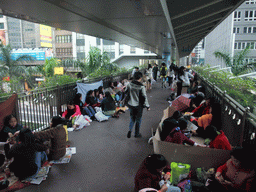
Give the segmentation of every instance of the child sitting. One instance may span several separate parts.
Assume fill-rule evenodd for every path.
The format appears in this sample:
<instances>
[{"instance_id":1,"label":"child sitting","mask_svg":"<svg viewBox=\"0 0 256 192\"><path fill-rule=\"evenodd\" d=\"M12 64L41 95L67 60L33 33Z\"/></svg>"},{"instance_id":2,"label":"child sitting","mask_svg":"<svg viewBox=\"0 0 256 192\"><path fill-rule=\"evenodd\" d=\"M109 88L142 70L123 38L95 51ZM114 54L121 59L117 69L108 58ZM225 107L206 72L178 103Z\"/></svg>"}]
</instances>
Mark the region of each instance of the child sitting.
<instances>
[{"instance_id":1,"label":"child sitting","mask_svg":"<svg viewBox=\"0 0 256 192\"><path fill-rule=\"evenodd\" d=\"M12 137L14 136L18 136L20 130L23 128L22 125L18 124L17 121L16 117L13 115L9 115L5 117L4 122L4 127L0 135L1 135L0 139L2 143L3 142L7 141L7 139ZM18 140L18 138L15 139Z\"/></svg>"}]
</instances>

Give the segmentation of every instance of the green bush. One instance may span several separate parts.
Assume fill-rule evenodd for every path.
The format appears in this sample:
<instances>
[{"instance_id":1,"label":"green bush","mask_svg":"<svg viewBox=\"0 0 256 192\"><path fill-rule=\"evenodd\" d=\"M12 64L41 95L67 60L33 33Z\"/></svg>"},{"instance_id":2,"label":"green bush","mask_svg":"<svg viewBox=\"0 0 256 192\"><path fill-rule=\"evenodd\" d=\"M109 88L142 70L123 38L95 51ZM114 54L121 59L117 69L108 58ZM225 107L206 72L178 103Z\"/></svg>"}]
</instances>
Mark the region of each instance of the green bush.
<instances>
[{"instance_id":1,"label":"green bush","mask_svg":"<svg viewBox=\"0 0 256 192\"><path fill-rule=\"evenodd\" d=\"M42 87L50 87L59 85L63 85L73 83L75 83L78 79L72 77L68 75L54 75L54 76L46 78L46 80L39 86Z\"/></svg>"},{"instance_id":2,"label":"green bush","mask_svg":"<svg viewBox=\"0 0 256 192\"><path fill-rule=\"evenodd\" d=\"M228 73L223 71L213 72L209 72L214 69L209 69L209 65L204 67L193 67L193 71L194 70L201 76L213 83L223 91L226 91L227 94L243 106L246 107L250 107L252 110L255 106L256 108L256 103L254 102L256 99L256 95L252 94L251 91L256 91L256 84L254 80L250 79L244 79L235 77L235 78L231 78L229 77L234 77L231 73Z\"/></svg>"}]
</instances>

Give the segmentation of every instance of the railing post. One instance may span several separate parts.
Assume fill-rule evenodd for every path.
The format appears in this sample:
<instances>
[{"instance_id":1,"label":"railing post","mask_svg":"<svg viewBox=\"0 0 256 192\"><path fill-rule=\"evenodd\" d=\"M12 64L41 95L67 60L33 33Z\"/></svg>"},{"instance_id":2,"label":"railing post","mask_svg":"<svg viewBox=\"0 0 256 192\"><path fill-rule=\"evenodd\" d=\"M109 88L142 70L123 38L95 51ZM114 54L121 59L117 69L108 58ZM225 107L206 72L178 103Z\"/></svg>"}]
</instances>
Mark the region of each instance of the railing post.
<instances>
[{"instance_id":1,"label":"railing post","mask_svg":"<svg viewBox=\"0 0 256 192\"><path fill-rule=\"evenodd\" d=\"M61 102L60 93L60 87L57 83L57 89L56 100L57 114L58 115L62 114L61 113L61 104L60 100Z\"/></svg>"},{"instance_id":2,"label":"railing post","mask_svg":"<svg viewBox=\"0 0 256 192\"><path fill-rule=\"evenodd\" d=\"M14 90L13 94L16 94L15 103L15 115L17 119L19 124L21 123L20 120L19 110L18 101L18 93L17 95L15 91Z\"/></svg>"},{"instance_id":3,"label":"railing post","mask_svg":"<svg viewBox=\"0 0 256 192\"><path fill-rule=\"evenodd\" d=\"M242 122L242 130L240 140L240 146L242 146L244 140L244 136L245 124L248 112L250 111L250 107L247 107L245 111L244 112Z\"/></svg>"}]
</instances>

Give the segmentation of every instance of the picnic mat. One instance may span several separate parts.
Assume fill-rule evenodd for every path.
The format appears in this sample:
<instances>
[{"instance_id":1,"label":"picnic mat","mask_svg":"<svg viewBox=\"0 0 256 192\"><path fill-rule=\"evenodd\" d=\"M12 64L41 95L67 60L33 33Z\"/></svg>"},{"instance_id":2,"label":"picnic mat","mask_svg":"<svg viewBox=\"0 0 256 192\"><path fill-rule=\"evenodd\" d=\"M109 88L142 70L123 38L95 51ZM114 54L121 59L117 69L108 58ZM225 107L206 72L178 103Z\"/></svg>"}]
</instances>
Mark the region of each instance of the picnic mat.
<instances>
[{"instance_id":1,"label":"picnic mat","mask_svg":"<svg viewBox=\"0 0 256 192\"><path fill-rule=\"evenodd\" d=\"M11 172L11 174L9 178L8 177L9 184L8 188L6 188L2 190L0 190L0 192L9 192L19 190L24 188L32 184L31 183L30 181L22 181L22 182L18 180L18 178L14 175L15 174ZM47 168L45 167L49 167L53 164L48 162L46 162L43 164L42 169ZM6 173L2 172L0 174L0 181L4 180L5 178L5 174Z\"/></svg>"}]
</instances>

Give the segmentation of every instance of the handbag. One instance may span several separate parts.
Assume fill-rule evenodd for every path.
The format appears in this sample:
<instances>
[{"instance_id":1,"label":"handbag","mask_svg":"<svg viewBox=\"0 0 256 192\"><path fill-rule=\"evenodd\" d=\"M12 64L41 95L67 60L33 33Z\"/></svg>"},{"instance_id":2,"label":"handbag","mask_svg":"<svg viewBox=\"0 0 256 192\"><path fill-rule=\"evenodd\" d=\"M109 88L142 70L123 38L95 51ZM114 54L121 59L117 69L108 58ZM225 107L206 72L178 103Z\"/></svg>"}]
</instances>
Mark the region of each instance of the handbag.
<instances>
[{"instance_id":1,"label":"handbag","mask_svg":"<svg viewBox=\"0 0 256 192\"><path fill-rule=\"evenodd\" d=\"M171 165L171 175L170 180L173 185L177 185L181 180L188 177L189 175L190 170L191 166L192 165L187 164L172 162Z\"/></svg>"}]
</instances>

